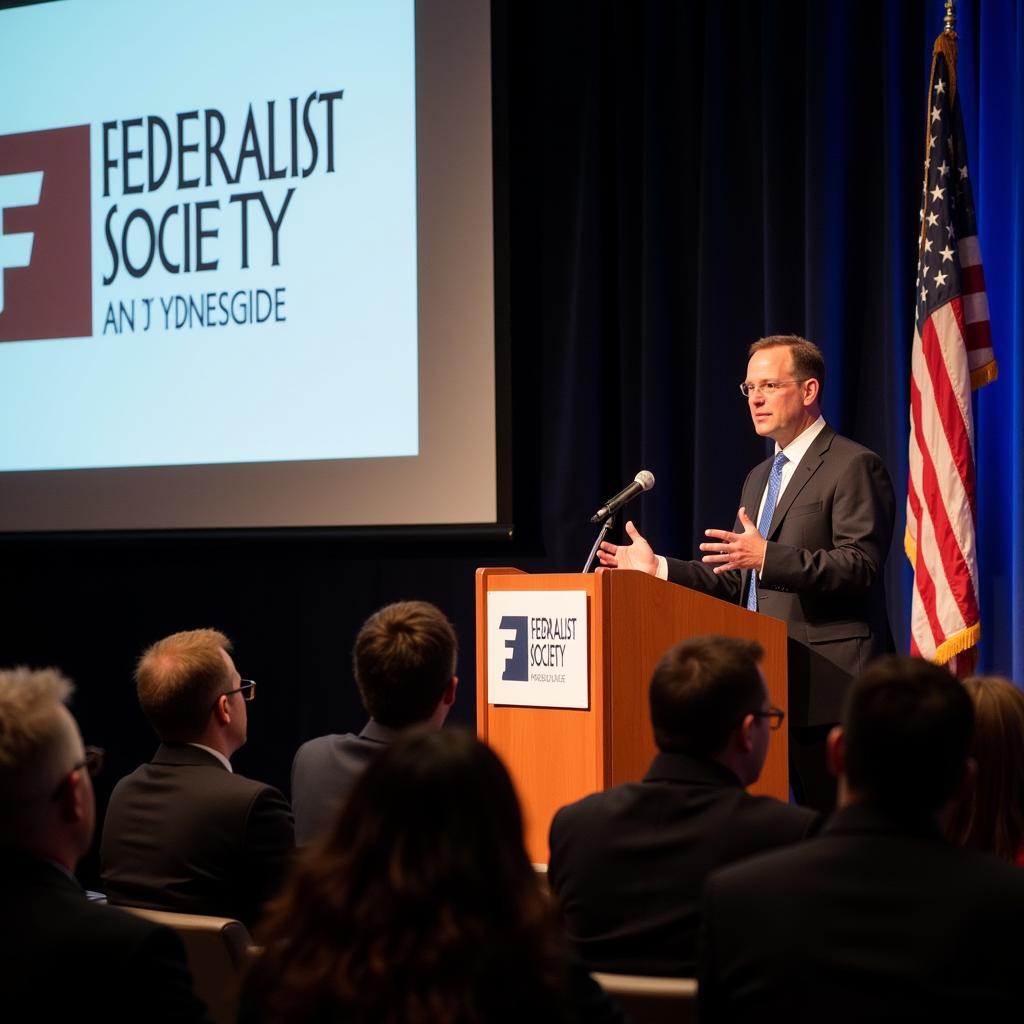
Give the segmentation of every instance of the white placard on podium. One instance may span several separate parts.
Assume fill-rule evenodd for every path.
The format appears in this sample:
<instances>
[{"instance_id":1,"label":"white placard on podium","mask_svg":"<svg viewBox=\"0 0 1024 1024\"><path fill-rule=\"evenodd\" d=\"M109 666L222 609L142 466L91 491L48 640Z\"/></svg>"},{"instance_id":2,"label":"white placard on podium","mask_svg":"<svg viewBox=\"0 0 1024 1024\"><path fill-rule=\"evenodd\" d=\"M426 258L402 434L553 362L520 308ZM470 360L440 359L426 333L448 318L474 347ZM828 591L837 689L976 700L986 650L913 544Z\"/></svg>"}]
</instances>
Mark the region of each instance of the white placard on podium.
<instances>
[{"instance_id":1,"label":"white placard on podium","mask_svg":"<svg viewBox=\"0 0 1024 1024\"><path fill-rule=\"evenodd\" d=\"M487 618L488 681L487 698L489 704L584 709L589 708L589 683L587 597L585 591L557 591L553 592L492 592L488 597Z\"/></svg>"}]
</instances>

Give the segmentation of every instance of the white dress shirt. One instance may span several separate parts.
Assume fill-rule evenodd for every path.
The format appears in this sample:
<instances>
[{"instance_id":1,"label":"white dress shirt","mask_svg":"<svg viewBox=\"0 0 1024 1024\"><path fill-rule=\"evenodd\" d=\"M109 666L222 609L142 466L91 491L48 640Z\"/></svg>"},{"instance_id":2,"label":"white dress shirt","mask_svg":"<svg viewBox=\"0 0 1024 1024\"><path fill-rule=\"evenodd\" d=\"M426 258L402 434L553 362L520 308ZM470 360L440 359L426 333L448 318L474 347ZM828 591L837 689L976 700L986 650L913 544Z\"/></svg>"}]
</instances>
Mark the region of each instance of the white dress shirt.
<instances>
[{"instance_id":1,"label":"white dress shirt","mask_svg":"<svg viewBox=\"0 0 1024 1024\"><path fill-rule=\"evenodd\" d=\"M192 742L187 744L202 750L212 755L220 761L229 772L233 772L233 769L228 759L219 751L199 743Z\"/></svg>"}]
</instances>

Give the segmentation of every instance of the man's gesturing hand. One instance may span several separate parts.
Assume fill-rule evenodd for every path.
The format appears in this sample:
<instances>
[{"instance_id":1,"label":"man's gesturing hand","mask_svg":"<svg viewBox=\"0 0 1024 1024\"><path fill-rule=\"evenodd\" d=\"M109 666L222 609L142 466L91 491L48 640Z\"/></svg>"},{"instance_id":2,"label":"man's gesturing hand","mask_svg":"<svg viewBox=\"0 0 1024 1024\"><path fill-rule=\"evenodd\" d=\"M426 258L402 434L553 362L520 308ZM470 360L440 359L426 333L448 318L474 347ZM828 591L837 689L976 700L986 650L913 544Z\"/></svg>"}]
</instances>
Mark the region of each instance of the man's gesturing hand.
<instances>
[{"instance_id":1,"label":"man's gesturing hand","mask_svg":"<svg viewBox=\"0 0 1024 1024\"><path fill-rule=\"evenodd\" d=\"M598 553L598 558L602 565L607 567L638 570L651 575L657 574L657 558L648 543L635 528L632 521L627 521L625 529L632 541L630 545L616 545L606 541L601 543Z\"/></svg>"},{"instance_id":2,"label":"man's gesturing hand","mask_svg":"<svg viewBox=\"0 0 1024 1024\"><path fill-rule=\"evenodd\" d=\"M716 565L713 572L718 573L730 570L762 569L767 543L760 535L756 526L747 515L745 508L741 507L737 515L744 531L738 534L733 532L711 529L705 530L705 536L717 539L715 543L701 543L700 550L708 553L703 556L702 562Z\"/></svg>"}]
</instances>

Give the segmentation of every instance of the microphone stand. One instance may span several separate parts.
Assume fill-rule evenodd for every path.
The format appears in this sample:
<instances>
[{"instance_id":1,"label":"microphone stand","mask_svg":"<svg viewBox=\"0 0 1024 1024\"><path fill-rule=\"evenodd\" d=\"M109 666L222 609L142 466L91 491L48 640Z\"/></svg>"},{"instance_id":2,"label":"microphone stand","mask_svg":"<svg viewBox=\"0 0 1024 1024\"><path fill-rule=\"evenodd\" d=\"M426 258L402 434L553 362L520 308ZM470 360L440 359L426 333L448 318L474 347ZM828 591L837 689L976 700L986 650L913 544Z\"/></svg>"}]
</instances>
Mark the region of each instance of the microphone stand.
<instances>
[{"instance_id":1,"label":"microphone stand","mask_svg":"<svg viewBox=\"0 0 1024 1024\"><path fill-rule=\"evenodd\" d=\"M587 561L582 571L585 574L589 572L597 553L599 547L609 531L614 526L615 518L615 512L607 516L595 541Z\"/></svg>"}]
</instances>

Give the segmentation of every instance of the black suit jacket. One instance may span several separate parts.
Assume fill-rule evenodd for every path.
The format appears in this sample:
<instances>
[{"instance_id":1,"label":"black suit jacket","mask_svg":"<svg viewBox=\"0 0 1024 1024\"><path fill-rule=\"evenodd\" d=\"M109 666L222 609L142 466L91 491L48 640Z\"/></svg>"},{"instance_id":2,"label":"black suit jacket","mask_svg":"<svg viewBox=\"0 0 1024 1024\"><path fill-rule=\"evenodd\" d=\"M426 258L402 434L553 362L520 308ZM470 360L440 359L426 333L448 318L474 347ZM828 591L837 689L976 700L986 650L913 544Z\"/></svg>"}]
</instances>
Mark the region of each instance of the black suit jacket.
<instances>
[{"instance_id":1,"label":"black suit jacket","mask_svg":"<svg viewBox=\"0 0 1024 1024\"><path fill-rule=\"evenodd\" d=\"M700 1019L704 1022L753 1020L816 1021L1002 1021L1016 1019L1021 1010L1024 949L1024 872L988 855L949 846L932 821L903 824L864 804L838 811L818 837L801 846L760 856L712 875L704 904L705 932L699 976Z\"/></svg>"},{"instance_id":2,"label":"black suit jacket","mask_svg":"<svg viewBox=\"0 0 1024 1024\"><path fill-rule=\"evenodd\" d=\"M0 929L0 983L5 1011L11 1020L104 1022L130 1024L143 1020L158 1024L208 1022L204 1006L194 993L181 942L171 930L99 903L90 903L78 883L52 863L24 854L7 851L0 853L0 903L3 925Z\"/></svg>"},{"instance_id":3,"label":"black suit jacket","mask_svg":"<svg viewBox=\"0 0 1024 1024\"><path fill-rule=\"evenodd\" d=\"M758 611L787 622L789 637L789 712L791 724L801 726L838 722L847 688L873 658L893 649L885 602L883 568L891 542L895 516L895 499L890 477L878 455L826 427L815 438L781 496L768 531L764 570L758 582ZM702 562L667 559L669 580L745 605L750 572L715 573ZM740 503L755 522L773 460L769 458L752 470L744 483Z\"/></svg>"},{"instance_id":4,"label":"black suit jacket","mask_svg":"<svg viewBox=\"0 0 1024 1024\"><path fill-rule=\"evenodd\" d=\"M212 754L190 745L164 744L151 761L119 781L113 791L105 818L100 853L102 879L110 902L163 910L237 918L252 929L266 900L278 890L294 843L292 816L285 798L274 788L229 772Z\"/></svg>"},{"instance_id":5,"label":"black suit jacket","mask_svg":"<svg viewBox=\"0 0 1024 1024\"><path fill-rule=\"evenodd\" d=\"M291 774L292 805L295 817L296 844L306 844L328 825L371 760L398 736L396 730L383 726L371 719L359 734L338 734L319 737L304 743L295 754Z\"/></svg>"},{"instance_id":6,"label":"black suit jacket","mask_svg":"<svg viewBox=\"0 0 1024 1024\"><path fill-rule=\"evenodd\" d=\"M797 841L817 828L817 813L748 794L734 774L716 762L700 760L683 755L659 753L642 782L620 785L562 808L553 819L550 834L549 883L560 901L570 942L590 969L633 974L691 976L695 973L700 897L704 880L712 869L760 851Z\"/></svg>"}]
</instances>

